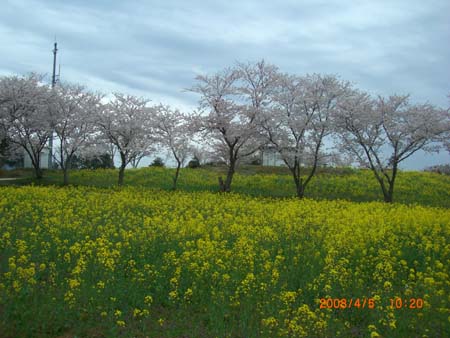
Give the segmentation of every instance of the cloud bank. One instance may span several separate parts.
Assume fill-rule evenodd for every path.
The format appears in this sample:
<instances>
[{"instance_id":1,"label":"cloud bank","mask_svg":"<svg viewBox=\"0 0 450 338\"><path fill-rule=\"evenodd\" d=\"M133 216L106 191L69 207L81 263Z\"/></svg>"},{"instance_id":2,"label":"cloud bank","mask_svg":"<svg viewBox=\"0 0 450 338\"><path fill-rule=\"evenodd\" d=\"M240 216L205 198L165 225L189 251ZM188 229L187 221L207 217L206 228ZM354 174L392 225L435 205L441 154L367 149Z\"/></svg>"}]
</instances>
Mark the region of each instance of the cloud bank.
<instances>
[{"instance_id":1,"label":"cloud bank","mask_svg":"<svg viewBox=\"0 0 450 338\"><path fill-rule=\"evenodd\" d=\"M62 80L84 84L93 89L106 92L121 91L150 98L155 103L164 102L184 110L196 109L198 96L183 90L193 85L196 75L217 71L238 61L255 61L263 58L286 72L301 74L317 72L336 74L375 95L403 94L410 93L413 101L427 101L443 107L449 107L450 77L450 27L448 23L449 0L349 1L244 1L135 1L98 1L76 0L65 2L54 0L6 0L0 12L0 43L3 47L0 62L0 75L26 73L32 71L50 74L52 67L52 50L55 34L58 41ZM405 164L405 168L416 169L436 163L450 162L450 156L444 153L437 155L417 155Z\"/></svg>"}]
</instances>

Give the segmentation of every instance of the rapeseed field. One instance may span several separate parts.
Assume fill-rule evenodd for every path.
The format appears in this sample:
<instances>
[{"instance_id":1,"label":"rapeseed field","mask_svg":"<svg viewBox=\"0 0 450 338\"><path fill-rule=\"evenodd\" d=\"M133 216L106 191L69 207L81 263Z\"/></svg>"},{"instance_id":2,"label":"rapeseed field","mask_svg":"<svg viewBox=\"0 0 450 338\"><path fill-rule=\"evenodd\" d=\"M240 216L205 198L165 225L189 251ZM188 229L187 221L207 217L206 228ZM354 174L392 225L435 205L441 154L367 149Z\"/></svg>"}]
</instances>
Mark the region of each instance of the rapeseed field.
<instances>
[{"instance_id":1,"label":"rapeseed field","mask_svg":"<svg viewBox=\"0 0 450 338\"><path fill-rule=\"evenodd\" d=\"M0 337L408 337L450 337L450 209L423 205L374 202L355 203L350 201L260 197L241 194L221 194L205 191L176 192L127 186L123 188L25 186L0 188Z\"/></svg>"}]
</instances>

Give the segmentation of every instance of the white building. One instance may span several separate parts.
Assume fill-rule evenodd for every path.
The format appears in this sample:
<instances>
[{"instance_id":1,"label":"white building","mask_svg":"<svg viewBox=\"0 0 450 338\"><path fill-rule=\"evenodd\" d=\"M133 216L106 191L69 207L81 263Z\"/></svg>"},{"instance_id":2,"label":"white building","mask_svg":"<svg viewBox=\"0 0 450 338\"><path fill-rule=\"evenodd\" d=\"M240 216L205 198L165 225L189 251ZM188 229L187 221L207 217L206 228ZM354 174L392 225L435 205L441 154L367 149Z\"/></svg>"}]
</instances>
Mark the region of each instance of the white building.
<instances>
[{"instance_id":1,"label":"white building","mask_svg":"<svg viewBox=\"0 0 450 338\"><path fill-rule=\"evenodd\" d=\"M276 149L272 147L265 147L261 149L261 162L263 166L285 166L285 164L281 156L277 150L276 152Z\"/></svg>"},{"instance_id":2,"label":"white building","mask_svg":"<svg viewBox=\"0 0 450 338\"><path fill-rule=\"evenodd\" d=\"M42 150L40 158L40 167L43 169L48 169L49 159L49 149L50 148L46 147ZM26 151L24 151L24 168L33 168L33 165L30 157Z\"/></svg>"}]
</instances>

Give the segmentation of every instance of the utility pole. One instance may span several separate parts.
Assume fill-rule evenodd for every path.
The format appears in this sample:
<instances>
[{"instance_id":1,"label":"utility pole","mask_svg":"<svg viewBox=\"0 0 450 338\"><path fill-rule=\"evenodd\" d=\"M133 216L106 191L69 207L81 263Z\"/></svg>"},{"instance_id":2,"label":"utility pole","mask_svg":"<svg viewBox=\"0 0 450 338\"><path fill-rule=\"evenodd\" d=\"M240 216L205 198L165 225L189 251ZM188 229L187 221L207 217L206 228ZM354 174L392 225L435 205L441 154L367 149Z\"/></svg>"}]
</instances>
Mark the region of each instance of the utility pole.
<instances>
[{"instance_id":1,"label":"utility pole","mask_svg":"<svg viewBox=\"0 0 450 338\"><path fill-rule=\"evenodd\" d=\"M53 62L53 66L52 83L52 87L53 89L56 83L56 58L58 49L57 48L57 42L54 43L53 56L54 54Z\"/></svg>"},{"instance_id":2,"label":"utility pole","mask_svg":"<svg viewBox=\"0 0 450 338\"><path fill-rule=\"evenodd\" d=\"M53 55L53 64L52 83L52 88L54 88L56 84L56 65L57 51L58 51L57 47L57 43L56 40L54 44ZM48 169L52 169L53 160L52 155L53 157L53 130L52 128L51 133L49 140L49 148L48 165Z\"/></svg>"}]
</instances>

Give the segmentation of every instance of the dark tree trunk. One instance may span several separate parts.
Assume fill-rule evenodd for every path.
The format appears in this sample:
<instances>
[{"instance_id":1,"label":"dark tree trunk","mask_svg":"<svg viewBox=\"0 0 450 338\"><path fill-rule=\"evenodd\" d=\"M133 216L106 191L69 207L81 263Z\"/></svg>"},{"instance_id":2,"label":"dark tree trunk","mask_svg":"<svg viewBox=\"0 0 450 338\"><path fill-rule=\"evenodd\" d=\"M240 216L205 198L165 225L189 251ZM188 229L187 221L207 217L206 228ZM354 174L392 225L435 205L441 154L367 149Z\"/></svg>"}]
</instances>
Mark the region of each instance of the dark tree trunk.
<instances>
[{"instance_id":1,"label":"dark tree trunk","mask_svg":"<svg viewBox=\"0 0 450 338\"><path fill-rule=\"evenodd\" d=\"M230 167L228 171L225 183L225 192L230 192L231 190L231 185L232 181L235 171L235 164L233 163Z\"/></svg>"},{"instance_id":2,"label":"dark tree trunk","mask_svg":"<svg viewBox=\"0 0 450 338\"><path fill-rule=\"evenodd\" d=\"M30 153L29 153L32 163L33 166L35 171L35 175L36 179L40 179L39 180L43 178L43 174L42 170L40 166L40 158L39 154L36 158L30 155Z\"/></svg>"},{"instance_id":3,"label":"dark tree trunk","mask_svg":"<svg viewBox=\"0 0 450 338\"><path fill-rule=\"evenodd\" d=\"M69 174L68 169L67 167L63 169L63 185L67 186L69 181Z\"/></svg>"},{"instance_id":4,"label":"dark tree trunk","mask_svg":"<svg viewBox=\"0 0 450 338\"><path fill-rule=\"evenodd\" d=\"M299 176L295 175L293 175L294 183L295 181L296 190L296 194L298 198L302 199L304 196L304 186L302 180Z\"/></svg>"},{"instance_id":5,"label":"dark tree trunk","mask_svg":"<svg viewBox=\"0 0 450 338\"><path fill-rule=\"evenodd\" d=\"M296 189L297 197L301 199L304 197L304 187L301 180L300 178L298 184L296 184Z\"/></svg>"},{"instance_id":6,"label":"dark tree trunk","mask_svg":"<svg viewBox=\"0 0 450 338\"><path fill-rule=\"evenodd\" d=\"M296 189L296 194L299 199L303 198L304 196L305 187L307 182L304 184L301 178L300 171L300 163L298 163L296 158L294 166L290 165L289 164L289 163L285 161L285 163L288 167L291 172L295 185Z\"/></svg>"},{"instance_id":7,"label":"dark tree trunk","mask_svg":"<svg viewBox=\"0 0 450 338\"><path fill-rule=\"evenodd\" d=\"M35 174L36 178L40 180L41 178L42 180L43 176L42 169L39 167L35 167Z\"/></svg>"},{"instance_id":8,"label":"dark tree trunk","mask_svg":"<svg viewBox=\"0 0 450 338\"><path fill-rule=\"evenodd\" d=\"M391 193L390 192L386 192L384 195L384 202L388 203L392 203L393 201L393 197Z\"/></svg>"},{"instance_id":9,"label":"dark tree trunk","mask_svg":"<svg viewBox=\"0 0 450 338\"><path fill-rule=\"evenodd\" d=\"M124 177L125 166L121 165L119 169L119 172L118 185L121 186L123 185Z\"/></svg>"},{"instance_id":10,"label":"dark tree trunk","mask_svg":"<svg viewBox=\"0 0 450 338\"><path fill-rule=\"evenodd\" d=\"M388 203L392 203L393 201L394 187L397 174L398 167L396 162L394 162L391 179L389 181L389 188L385 197L384 201Z\"/></svg>"},{"instance_id":11,"label":"dark tree trunk","mask_svg":"<svg viewBox=\"0 0 450 338\"><path fill-rule=\"evenodd\" d=\"M121 158L121 165L119 169L119 172L118 185L121 186L123 185L124 178L124 174L126 165L126 158L125 154L121 152L120 154Z\"/></svg>"},{"instance_id":12,"label":"dark tree trunk","mask_svg":"<svg viewBox=\"0 0 450 338\"><path fill-rule=\"evenodd\" d=\"M235 172L236 160L234 159L230 161L230 164L228 168L227 176L225 182L223 181L222 177L219 177L219 181L220 191L223 192L230 192L231 190L231 186L233 177Z\"/></svg>"},{"instance_id":13,"label":"dark tree trunk","mask_svg":"<svg viewBox=\"0 0 450 338\"><path fill-rule=\"evenodd\" d=\"M389 188L386 188L386 183L383 178L383 177L380 176L374 171L376 177L380 185L383 194L384 202L388 203L392 203L393 201L393 194L395 178L393 179L388 180L387 184L389 185Z\"/></svg>"},{"instance_id":14,"label":"dark tree trunk","mask_svg":"<svg viewBox=\"0 0 450 338\"><path fill-rule=\"evenodd\" d=\"M370 164L370 168L374 174L376 178L379 183L383 193L384 202L389 203L393 203L394 186L398 168L398 164L397 147L395 150L395 154L393 160L392 176L389 177L389 171L381 167L379 171L375 166L369 151L363 143L359 143L364 149ZM376 160L379 165L380 161L376 155L374 155ZM386 184L389 184L388 188L387 189Z\"/></svg>"},{"instance_id":15,"label":"dark tree trunk","mask_svg":"<svg viewBox=\"0 0 450 338\"><path fill-rule=\"evenodd\" d=\"M177 186L177 182L178 178L181 165L181 162L177 161L177 166L174 178L173 179L173 190L176 190Z\"/></svg>"},{"instance_id":16,"label":"dark tree trunk","mask_svg":"<svg viewBox=\"0 0 450 338\"><path fill-rule=\"evenodd\" d=\"M385 182L384 181L382 177L378 176L378 174L374 171L376 177L380 185L383 195L384 201L388 203L392 202L392 196L389 195L389 191L386 188Z\"/></svg>"},{"instance_id":17,"label":"dark tree trunk","mask_svg":"<svg viewBox=\"0 0 450 338\"><path fill-rule=\"evenodd\" d=\"M72 157L68 157L70 158L67 158L65 162L66 162L63 168L63 185L66 186L69 184L69 172L71 165Z\"/></svg>"}]
</instances>

